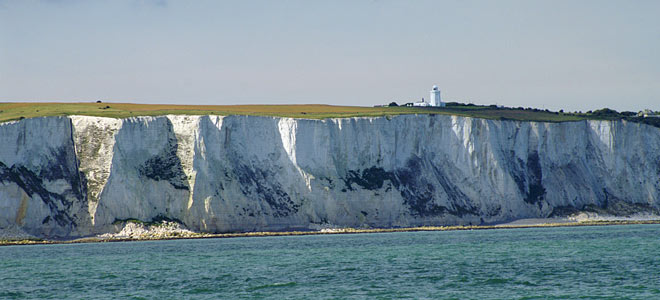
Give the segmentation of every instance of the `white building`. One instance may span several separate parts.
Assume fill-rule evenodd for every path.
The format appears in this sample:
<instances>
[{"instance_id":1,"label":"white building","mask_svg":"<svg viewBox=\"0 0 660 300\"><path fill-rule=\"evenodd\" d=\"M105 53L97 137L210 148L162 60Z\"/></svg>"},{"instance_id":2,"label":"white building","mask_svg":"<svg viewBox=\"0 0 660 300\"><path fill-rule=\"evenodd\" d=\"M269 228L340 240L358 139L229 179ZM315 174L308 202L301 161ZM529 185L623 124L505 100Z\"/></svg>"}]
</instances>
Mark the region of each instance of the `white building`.
<instances>
[{"instance_id":1,"label":"white building","mask_svg":"<svg viewBox=\"0 0 660 300\"><path fill-rule=\"evenodd\" d=\"M425 102L423 97L421 101L413 103L413 106L428 107L445 107L445 103L441 101L441 92L437 86L435 84L430 92L430 95L429 102Z\"/></svg>"},{"instance_id":2,"label":"white building","mask_svg":"<svg viewBox=\"0 0 660 300\"><path fill-rule=\"evenodd\" d=\"M649 117L660 118L660 114L649 109L644 109L644 110L639 112L637 115L637 116L642 117Z\"/></svg>"},{"instance_id":3,"label":"white building","mask_svg":"<svg viewBox=\"0 0 660 300\"><path fill-rule=\"evenodd\" d=\"M445 103L441 101L441 92L437 86L435 84L430 92L430 106L439 107L445 107Z\"/></svg>"},{"instance_id":4,"label":"white building","mask_svg":"<svg viewBox=\"0 0 660 300\"><path fill-rule=\"evenodd\" d=\"M413 106L417 106L420 107L418 106L425 107L430 106L430 103L429 102L425 102L424 98L422 98L421 101L415 102L414 101Z\"/></svg>"}]
</instances>

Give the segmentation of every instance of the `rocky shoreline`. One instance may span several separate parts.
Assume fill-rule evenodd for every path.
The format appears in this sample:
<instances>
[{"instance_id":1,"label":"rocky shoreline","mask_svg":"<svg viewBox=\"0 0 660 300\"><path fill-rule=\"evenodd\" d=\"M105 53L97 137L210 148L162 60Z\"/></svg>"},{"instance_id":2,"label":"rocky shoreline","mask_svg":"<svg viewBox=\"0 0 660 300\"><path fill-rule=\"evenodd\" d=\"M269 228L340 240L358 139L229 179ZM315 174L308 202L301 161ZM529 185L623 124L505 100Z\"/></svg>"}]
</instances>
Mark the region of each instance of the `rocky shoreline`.
<instances>
[{"instance_id":1,"label":"rocky shoreline","mask_svg":"<svg viewBox=\"0 0 660 300\"><path fill-rule=\"evenodd\" d=\"M636 216L623 218L612 216L580 215L567 218L531 219L523 219L505 223L488 225L448 226L432 226L397 228L325 228L315 231L244 232L236 233L203 233L191 231L177 223L166 221L156 224L147 224L131 222L126 222L120 232L112 234L106 234L70 240L57 240L39 239L14 229L0 229L0 246L17 245L48 244L61 244L107 242L143 241L158 240L217 238L252 237L307 235L336 234L384 233L393 232L433 231L478 230L559 227L600 226L619 225L660 224L660 216Z\"/></svg>"}]
</instances>

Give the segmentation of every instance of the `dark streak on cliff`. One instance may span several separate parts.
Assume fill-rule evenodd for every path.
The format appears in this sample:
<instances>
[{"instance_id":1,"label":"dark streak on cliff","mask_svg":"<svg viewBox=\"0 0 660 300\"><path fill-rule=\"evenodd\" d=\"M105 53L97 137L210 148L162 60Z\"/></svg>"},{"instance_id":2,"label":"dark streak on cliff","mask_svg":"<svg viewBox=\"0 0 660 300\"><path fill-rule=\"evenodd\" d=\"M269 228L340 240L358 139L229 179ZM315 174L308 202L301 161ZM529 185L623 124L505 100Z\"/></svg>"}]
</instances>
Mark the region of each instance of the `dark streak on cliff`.
<instances>
[{"instance_id":1,"label":"dark streak on cliff","mask_svg":"<svg viewBox=\"0 0 660 300\"><path fill-rule=\"evenodd\" d=\"M395 182L396 178L392 172L386 172L383 168L377 167L370 167L372 168L365 169L360 172L359 170L349 170L343 180L345 184L347 190L353 191L355 190L352 186L353 182L354 183L365 189L374 191L382 188L385 180L390 180L391 182Z\"/></svg>"},{"instance_id":2,"label":"dark streak on cliff","mask_svg":"<svg viewBox=\"0 0 660 300\"><path fill-rule=\"evenodd\" d=\"M478 215L478 209L469 203L469 198L454 185L450 181L439 167L431 164L425 165L423 160L419 158L413 158L407 161L405 168L400 168L393 172L386 171L380 167L372 167L361 170L349 170L343 179L345 187L342 191L355 191L353 184L357 185L364 189L375 191L382 189L388 180L391 184L386 186L386 192L391 190L392 185L398 190L411 210L412 215L421 217L436 216L442 214L450 214L458 216L469 214ZM435 200L437 192L435 182L437 182L454 205L450 208L436 204ZM424 167L433 169L435 177L426 179L419 176Z\"/></svg>"},{"instance_id":3,"label":"dark streak on cliff","mask_svg":"<svg viewBox=\"0 0 660 300\"><path fill-rule=\"evenodd\" d=\"M13 165L12 167L7 167L4 163L0 162L0 182L7 183L14 183L20 187L30 198L37 194L41 199L49 208L51 212L52 219L56 221L59 226L66 227L70 226L75 227L76 223L67 213L65 209L70 207L71 203L62 195L48 191L45 186L43 180L69 179L60 177L54 178L49 178L41 177L34 172L28 169L24 166Z\"/></svg>"},{"instance_id":4,"label":"dark streak on cliff","mask_svg":"<svg viewBox=\"0 0 660 300\"><path fill-rule=\"evenodd\" d=\"M177 141L172 132L168 138L168 139L166 148L159 154L147 160L139 169L141 175L157 181L164 180L168 181L175 189L189 190L187 179L182 167L180 159L177 155L178 145Z\"/></svg>"},{"instance_id":5,"label":"dark streak on cliff","mask_svg":"<svg viewBox=\"0 0 660 300\"><path fill-rule=\"evenodd\" d=\"M276 179L276 176L264 170L245 165L235 165L234 170L240 183L240 187L241 191L244 195L260 201L265 201L273 210L273 216L278 217L284 217L297 212L300 205L295 203L291 198L284 190Z\"/></svg>"},{"instance_id":6,"label":"dark streak on cliff","mask_svg":"<svg viewBox=\"0 0 660 300\"><path fill-rule=\"evenodd\" d=\"M541 208L541 203L544 199L546 191L542 183L543 175L540 163L539 162L539 156L537 152L532 152L528 157L526 167L527 165L527 174L529 174L528 185L527 193L525 199L524 197L525 202L532 204L537 203Z\"/></svg>"}]
</instances>

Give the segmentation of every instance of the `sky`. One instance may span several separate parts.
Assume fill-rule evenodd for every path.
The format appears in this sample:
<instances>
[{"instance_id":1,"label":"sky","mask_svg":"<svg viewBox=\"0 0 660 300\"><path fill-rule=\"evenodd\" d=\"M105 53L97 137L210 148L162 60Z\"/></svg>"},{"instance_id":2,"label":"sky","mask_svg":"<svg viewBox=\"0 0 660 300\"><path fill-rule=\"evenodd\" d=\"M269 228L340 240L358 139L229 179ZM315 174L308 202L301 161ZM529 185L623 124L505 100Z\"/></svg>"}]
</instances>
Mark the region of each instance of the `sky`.
<instances>
[{"instance_id":1,"label":"sky","mask_svg":"<svg viewBox=\"0 0 660 300\"><path fill-rule=\"evenodd\" d=\"M0 0L0 102L52 101L67 102L91 101L176 104L321 104L369 106L393 101L404 103L427 98L434 83L442 90L443 100L477 104L533 107L552 110L585 111L607 107L618 110L660 109L660 1L619 0L425 1L418 0L310 1L195 1L147 0L87 1L61 0L40 1Z\"/></svg>"}]
</instances>

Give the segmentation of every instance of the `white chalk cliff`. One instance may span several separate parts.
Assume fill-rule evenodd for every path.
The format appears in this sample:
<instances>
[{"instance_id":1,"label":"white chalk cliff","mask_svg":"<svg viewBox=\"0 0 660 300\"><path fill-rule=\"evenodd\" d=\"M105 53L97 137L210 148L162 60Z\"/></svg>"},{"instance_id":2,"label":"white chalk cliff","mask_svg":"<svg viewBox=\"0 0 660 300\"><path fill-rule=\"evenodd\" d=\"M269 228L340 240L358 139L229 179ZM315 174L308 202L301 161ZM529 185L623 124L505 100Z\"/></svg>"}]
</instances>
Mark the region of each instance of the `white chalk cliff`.
<instances>
[{"instance_id":1,"label":"white chalk cliff","mask_svg":"<svg viewBox=\"0 0 660 300\"><path fill-rule=\"evenodd\" d=\"M660 128L623 121L587 121L558 123L499 121L440 115L410 115L391 117L313 120L254 116L168 116L120 119L82 116L34 118L0 124L0 228L19 228L28 233L45 238L69 238L117 231L116 221L135 219L147 222L160 220L177 221L194 231L209 232L315 229L327 226L370 227L400 227L426 225L479 224L526 218L542 218L585 210L595 210L614 214L657 213L660 206Z\"/></svg>"}]
</instances>

